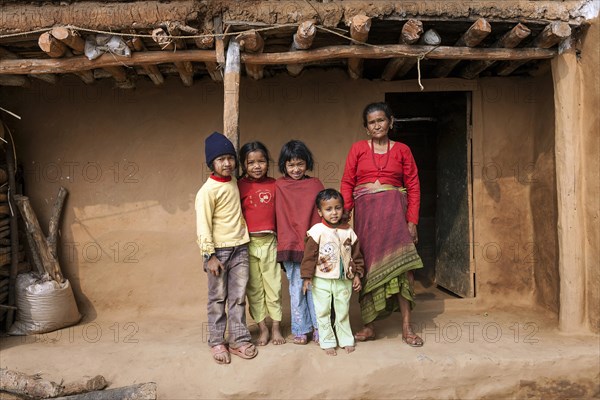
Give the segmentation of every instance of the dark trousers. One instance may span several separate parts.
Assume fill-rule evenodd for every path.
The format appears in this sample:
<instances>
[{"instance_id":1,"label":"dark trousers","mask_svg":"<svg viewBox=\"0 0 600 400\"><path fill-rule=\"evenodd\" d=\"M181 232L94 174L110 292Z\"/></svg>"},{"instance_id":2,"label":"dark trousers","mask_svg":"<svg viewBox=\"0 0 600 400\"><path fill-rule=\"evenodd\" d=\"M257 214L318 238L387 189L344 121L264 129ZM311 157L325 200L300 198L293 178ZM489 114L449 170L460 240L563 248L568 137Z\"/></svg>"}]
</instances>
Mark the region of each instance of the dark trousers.
<instances>
[{"instance_id":1,"label":"dark trousers","mask_svg":"<svg viewBox=\"0 0 600 400\"><path fill-rule=\"evenodd\" d=\"M247 244L239 246L216 249L216 256L224 267L219 276L214 276L204 268L208 277L208 302L207 309L209 337L208 343L211 347L225 343L225 332L227 327L229 336L227 341L234 347L239 347L239 343L250 342L251 336L247 328L245 308L246 304L246 288L249 277L249 262Z\"/></svg>"}]
</instances>

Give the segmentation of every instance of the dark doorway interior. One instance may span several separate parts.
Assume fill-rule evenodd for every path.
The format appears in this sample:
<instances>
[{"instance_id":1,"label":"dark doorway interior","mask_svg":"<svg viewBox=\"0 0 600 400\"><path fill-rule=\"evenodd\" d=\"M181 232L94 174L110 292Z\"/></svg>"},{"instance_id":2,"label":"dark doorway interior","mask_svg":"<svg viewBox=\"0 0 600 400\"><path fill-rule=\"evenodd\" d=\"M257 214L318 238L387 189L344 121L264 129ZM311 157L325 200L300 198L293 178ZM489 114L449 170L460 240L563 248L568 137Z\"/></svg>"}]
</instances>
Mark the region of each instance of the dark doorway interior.
<instances>
[{"instance_id":1,"label":"dark doorway interior","mask_svg":"<svg viewBox=\"0 0 600 400\"><path fill-rule=\"evenodd\" d=\"M417 249L424 263L424 268L415 272L416 281L424 288L440 288L438 297L447 298L451 292L460 297L474 297L474 286L469 247L469 196L470 112L470 92L436 92L434 93L387 93L385 100L391 105L396 120L391 138L402 142L410 147L418 167L421 186L421 196L420 219L418 227L419 239Z\"/></svg>"}]
</instances>

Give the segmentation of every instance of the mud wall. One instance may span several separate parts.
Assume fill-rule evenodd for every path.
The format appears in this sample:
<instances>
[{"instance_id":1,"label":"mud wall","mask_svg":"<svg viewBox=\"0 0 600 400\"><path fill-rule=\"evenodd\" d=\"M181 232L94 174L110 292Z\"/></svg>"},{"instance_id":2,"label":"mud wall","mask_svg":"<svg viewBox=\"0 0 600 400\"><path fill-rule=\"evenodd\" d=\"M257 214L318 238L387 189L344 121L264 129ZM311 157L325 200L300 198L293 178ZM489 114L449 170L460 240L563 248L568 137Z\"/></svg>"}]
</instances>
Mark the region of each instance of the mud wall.
<instances>
[{"instance_id":1,"label":"mud wall","mask_svg":"<svg viewBox=\"0 0 600 400\"><path fill-rule=\"evenodd\" d=\"M61 231L60 259L66 276L72 281L79 303L88 318L118 310L142 313L183 313L197 319L205 303L205 276L201 269L201 257L195 243L194 195L208 174L203 155L203 137L222 126L222 88L208 80L197 81L192 88L184 88L176 78L169 78L162 89L140 81L135 92L115 91L108 82L89 87L67 78L58 86L35 86L30 89L2 89L3 106L23 116L21 121L9 121L17 142L19 161L23 166L26 189L44 227L60 184L70 191ZM477 300L491 304L539 302L556 311L556 265L553 251L555 203L553 196L551 81L546 77L533 79L425 80L426 91L473 91L473 213L475 217L473 248L477 278ZM360 115L365 103L382 100L386 92L419 91L415 82L387 83L349 80L343 71L318 72L306 71L300 79L282 76L257 82L241 79L241 142L259 139L267 144L275 160L282 144L293 137L304 140L313 151L317 161L314 173L329 187L339 187L345 156L352 142L365 138ZM535 225L540 216L547 218L547 225Z\"/></svg>"}]
</instances>

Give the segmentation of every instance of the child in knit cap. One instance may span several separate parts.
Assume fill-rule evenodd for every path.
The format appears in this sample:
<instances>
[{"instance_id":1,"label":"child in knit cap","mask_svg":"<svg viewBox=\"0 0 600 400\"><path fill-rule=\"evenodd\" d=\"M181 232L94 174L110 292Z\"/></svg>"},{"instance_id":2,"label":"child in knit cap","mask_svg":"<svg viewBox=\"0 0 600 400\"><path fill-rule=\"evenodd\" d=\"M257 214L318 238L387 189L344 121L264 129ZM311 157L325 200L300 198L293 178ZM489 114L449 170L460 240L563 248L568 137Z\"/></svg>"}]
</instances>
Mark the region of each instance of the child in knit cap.
<instances>
[{"instance_id":1,"label":"child in knit cap","mask_svg":"<svg viewBox=\"0 0 600 400\"><path fill-rule=\"evenodd\" d=\"M258 352L256 347L251 342L251 336L247 327L245 309L246 288L249 276L249 266L248 251L249 233L242 213L238 188L234 177L236 170L236 152L232 143L222 134L215 132L205 139L206 162L212 173L197 193L195 204L197 219L197 238L204 260L204 269L208 277L208 316L209 344L213 358L219 364L230 364L230 353L246 359L254 358ZM224 340L226 327L229 334L228 341Z\"/></svg>"}]
</instances>

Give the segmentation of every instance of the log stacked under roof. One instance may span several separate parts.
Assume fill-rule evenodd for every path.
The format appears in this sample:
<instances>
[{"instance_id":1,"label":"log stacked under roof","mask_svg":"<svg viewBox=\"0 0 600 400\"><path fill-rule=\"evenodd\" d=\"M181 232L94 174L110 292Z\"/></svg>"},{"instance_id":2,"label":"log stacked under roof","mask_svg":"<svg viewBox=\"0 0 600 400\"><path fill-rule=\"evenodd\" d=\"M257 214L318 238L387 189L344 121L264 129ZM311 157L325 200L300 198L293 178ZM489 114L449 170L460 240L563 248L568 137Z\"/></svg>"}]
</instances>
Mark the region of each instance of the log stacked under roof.
<instances>
[{"instance_id":1,"label":"log stacked under roof","mask_svg":"<svg viewBox=\"0 0 600 400\"><path fill-rule=\"evenodd\" d=\"M0 38L0 68L0 85L30 86L28 77L38 77L49 83L56 83L58 75L75 74L88 85L105 77L112 78L118 88L134 88L136 80L148 78L156 85L161 85L167 75L178 74L184 86L192 86L195 79L208 76L215 81L222 81L227 42L234 39L240 46L240 61L245 74L254 79L263 79L266 69L277 70L286 69L291 76L298 76L306 66L317 67L345 66L349 77L387 80L410 79L419 74L424 78L453 76L473 79L482 74L503 76L526 73L528 69L536 70L535 61L552 58L557 52L554 47L572 35L571 25L565 21L540 22L528 27L524 23L492 22L480 17L469 23L448 20L424 21L414 18L403 20L389 20L358 14L346 19L346 28L327 29L311 18L291 26L274 26L254 21L223 21L222 17L207 19L199 26L192 26L186 21L164 21L152 29L139 29L133 25L119 34L123 36L132 53L131 58L108 53L90 62L83 54L85 37L96 33L65 26L48 26L48 31L22 37ZM417 71L417 58L428 59L427 67ZM385 63L367 64L369 59L388 59ZM457 26L465 27L457 36Z\"/></svg>"}]
</instances>

